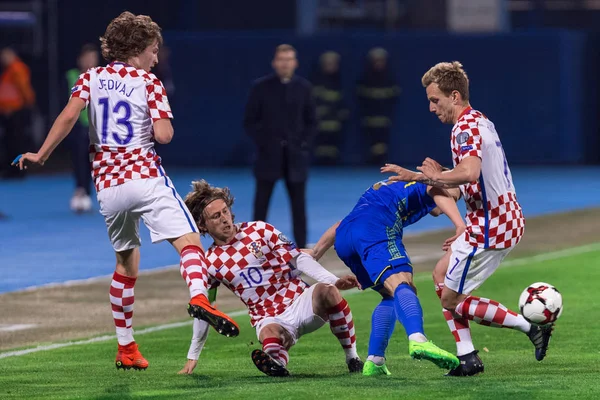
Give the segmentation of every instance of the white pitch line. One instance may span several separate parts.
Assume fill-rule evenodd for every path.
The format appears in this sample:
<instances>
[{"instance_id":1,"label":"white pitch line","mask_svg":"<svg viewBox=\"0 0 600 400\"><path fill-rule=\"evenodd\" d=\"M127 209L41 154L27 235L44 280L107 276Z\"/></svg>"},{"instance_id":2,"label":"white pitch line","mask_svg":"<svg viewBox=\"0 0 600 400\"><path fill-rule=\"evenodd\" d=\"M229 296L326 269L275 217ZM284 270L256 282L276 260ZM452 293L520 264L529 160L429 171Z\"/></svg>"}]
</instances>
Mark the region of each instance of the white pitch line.
<instances>
[{"instance_id":1,"label":"white pitch line","mask_svg":"<svg viewBox=\"0 0 600 400\"><path fill-rule=\"evenodd\" d=\"M553 260L600 250L600 243L591 244L567 249L531 256L512 259L505 262L499 267L503 268L524 265L536 262ZM0 359L9 357L18 356L72 346L89 344L108 341L116 339L114 335L106 335L98 337L79 341L75 341L39 346L32 348L0 353ZM160 325L143 329L134 333L137 335L141 335L159 331L191 325L193 321L187 321ZM430 274L426 273L416 275L414 280L419 282L431 279ZM248 310L239 310L227 314L233 317L245 315ZM361 292L356 289L343 292L345 297Z\"/></svg>"},{"instance_id":2,"label":"white pitch line","mask_svg":"<svg viewBox=\"0 0 600 400\"><path fill-rule=\"evenodd\" d=\"M113 274L111 274L82 279L70 280L61 282L57 282L31 286L9 292L0 293L0 295L34 291L39 289L63 287L69 287L90 284L105 281L112 279ZM143 276L151 275L173 269L179 268L179 265L174 264L166 266L154 268L147 270L141 270L138 275Z\"/></svg>"},{"instance_id":3,"label":"white pitch line","mask_svg":"<svg viewBox=\"0 0 600 400\"><path fill-rule=\"evenodd\" d=\"M0 332L11 332L29 329L37 326L37 324L0 324Z\"/></svg>"},{"instance_id":4,"label":"white pitch line","mask_svg":"<svg viewBox=\"0 0 600 400\"><path fill-rule=\"evenodd\" d=\"M66 347L103 342L115 339L115 335L105 335L85 340L75 341L38 346L33 348L0 353L0 359L15 356L20 356L32 353L57 349ZM193 320L160 325L139 330L134 332L135 335L141 335L155 332L170 329L192 325ZM241 310L228 313L229 316L235 317L247 314L247 310Z\"/></svg>"},{"instance_id":5,"label":"white pitch line","mask_svg":"<svg viewBox=\"0 0 600 400\"><path fill-rule=\"evenodd\" d=\"M82 285L91 284L104 281L108 281L112 278L113 274L111 274L82 279L71 280L30 286L12 291L3 293L0 293L0 295L34 291L40 289L78 286ZM142 270L139 272L139 276L146 276L170 270L179 269L179 264L174 264L161 267L158 267L147 270ZM438 260L443 253L438 254L440 255L434 254L418 255L410 257L413 262L424 262Z\"/></svg>"}]
</instances>

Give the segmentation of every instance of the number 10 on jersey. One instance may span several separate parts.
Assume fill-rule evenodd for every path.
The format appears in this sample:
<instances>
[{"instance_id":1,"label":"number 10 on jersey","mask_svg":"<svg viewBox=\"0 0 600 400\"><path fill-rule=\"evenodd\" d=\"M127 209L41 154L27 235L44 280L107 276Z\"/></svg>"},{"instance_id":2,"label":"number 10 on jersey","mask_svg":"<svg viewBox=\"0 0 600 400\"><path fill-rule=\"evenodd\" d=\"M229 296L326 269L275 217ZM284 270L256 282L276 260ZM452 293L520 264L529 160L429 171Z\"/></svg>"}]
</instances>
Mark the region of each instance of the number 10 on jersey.
<instances>
[{"instance_id":1,"label":"number 10 on jersey","mask_svg":"<svg viewBox=\"0 0 600 400\"><path fill-rule=\"evenodd\" d=\"M259 269L255 267L251 267L247 269L247 275L244 271L240 272L240 274L244 280L245 280L249 287L253 287L262 283L263 278L261 273Z\"/></svg>"}]
</instances>

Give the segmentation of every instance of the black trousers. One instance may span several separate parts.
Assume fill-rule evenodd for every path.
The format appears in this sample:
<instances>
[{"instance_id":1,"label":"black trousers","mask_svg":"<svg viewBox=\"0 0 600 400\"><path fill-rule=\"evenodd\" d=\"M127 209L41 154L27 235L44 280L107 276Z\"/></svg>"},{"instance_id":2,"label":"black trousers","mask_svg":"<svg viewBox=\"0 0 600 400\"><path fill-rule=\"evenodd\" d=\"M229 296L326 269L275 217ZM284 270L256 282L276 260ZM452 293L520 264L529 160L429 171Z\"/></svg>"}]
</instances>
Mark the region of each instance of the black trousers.
<instances>
[{"instance_id":1,"label":"black trousers","mask_svg":"<svg viewBox=\"0 0 600 400\"><path fill-rule=\"evenodd\" d=\"M85 189L86 194L90 196L92 183L91 174L91 169L89 157L89 136L88 132L89 128L77 122L73 130L69 136L71 147L71 157L72 165L75 181L75 187Z\"/></svg>"},{"instance_id":2,"label":"black trousers","mask_svg":"<svg viewBox=\"0 0 600 400\"><path fill-rule=\"evenodd\" d=\"M380 166L389 161L388 158L388 149L390 141L391 131L391 127L364 127L364 135L368 138L369 152L367 156L367 160L370 165L376 165Z\"/></svg>"},{"instance_id":3,"label":"black trousers","mask_svg":"<svg viewBox=\"0 0 600 400\"><path fill-rule=\"evenodd\" d=\"M292 182L286 177L285 182L291 205L293 224L294 241L299 248L306 247L307 228L306 213L306 203L305 199L306 189L306 182ZM264 180L257 179L256 184L256 189L254 202L253 219L256 220L266 221L267 214L270 200L276 181Z\"/></svg>"},{"instance_id":4,"label":"black trousers","mask_svg":"<svg viewBox=\"0 0 600 400\"><path fill-rule=\"evenodd\" d=\"M24 177L24 173L10 164L15 157L19 155L33 150L30 145L29 128L30 110L20 110L8 115L0 115L0 125L3 131L2 142L0 146L0 151L3 151L0 155L0 163L1 161L0 171L3 172L5 177L11 178Z\"/></svg>"}]
</instances>

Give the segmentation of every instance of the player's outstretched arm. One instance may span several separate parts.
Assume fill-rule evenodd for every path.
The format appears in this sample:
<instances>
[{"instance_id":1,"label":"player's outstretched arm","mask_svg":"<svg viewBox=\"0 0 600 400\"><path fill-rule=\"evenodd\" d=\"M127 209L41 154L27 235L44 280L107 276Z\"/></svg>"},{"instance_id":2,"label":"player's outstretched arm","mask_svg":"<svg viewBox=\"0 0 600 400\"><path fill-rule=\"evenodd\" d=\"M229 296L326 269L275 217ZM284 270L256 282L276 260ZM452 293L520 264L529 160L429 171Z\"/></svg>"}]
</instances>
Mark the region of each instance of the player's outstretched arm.
<instances>
[{"instance_id":1,"label":"player's outstretched arm","mask_svg":"<svg viewBox=\"0 0 600 400\"><path fill-rule=\"evenodd\" d=\"M292 265L298 269L298 270L319 282L334 285L341 290L347 290L356 287L360 287L360 286L355 276L350 275L339 278L327 270L310 256L304 253L301 253L291 260Z\"/></svg>"},{"instance_id":2,"label":"player's outstretched arm","mask_svg":"<svg viewBox=\"0 0 600 400\"><path fill-rule=\"evenodd\" d=\"M197 365L199 357L206 342L210 325L205 321L197 319L194 319L193 324L193 334L187 357L187 361L182 370L179 371L179 374L191 374ZM209 290L209 300L213 305L216 297L217 288L213 288Z\"/></svg>"},{"instance_id":3,"label":"player's outstretched arm","mask_svg":"<svg viewBox=\"0 0 600 400\"><path fill-rule=\"evenodd\" d=\"M340 221L339 221L333 225L323 234L319 240L312 249L312 255L317 261L334 245L335 241L336 229L340 225Z\"/></svg>"},{"instance_id":4,"label":"player's outstretched arm","mask_svg":"<svg viewBox=\"0 0 600 400\"><path fill-rule=\"evenodd\" d=\"M37 153L25 153L13 161L13 165L17 165L22 170L27 167L27 162L43 165L55 149L68 135L79 118L80 112L84 109L86 105L85 101L80 98L71 98L52 126L49 133L42 146Z\"/></svg>"},{"instance_id":5,"label":"player's outstretched arm","mask_svg":"<svg viewBox=\"0 0 600 400\"><path fill-rule=\"evenodd\" d=\"M455 227L455 235L447 239L442 246L442 250L446 251L455 239L464 233L466 229L466 225L455 202L458 201L460 197L460 192L457 188L449 189L445 189L433 187L428 187L428 193L433 199L437 206L451 221Z\"/></svg>"},{"instance_id":6,"label":"player's outstretched arm","mask_svg":"<svg viewBox=\"0 0 600 400\"><path fill-rule=\"evenodd\" d=\"M441 167L435 160L428 158L424 161L422 166L416 168L422 172L422 176L417 178L417 180L432 186L448 188L454 188L466 184L477 181L481 173L481 158L474 156L470 156L464 158L458 163L454 169L445 171Z\"/></svg>"}]
</instances>

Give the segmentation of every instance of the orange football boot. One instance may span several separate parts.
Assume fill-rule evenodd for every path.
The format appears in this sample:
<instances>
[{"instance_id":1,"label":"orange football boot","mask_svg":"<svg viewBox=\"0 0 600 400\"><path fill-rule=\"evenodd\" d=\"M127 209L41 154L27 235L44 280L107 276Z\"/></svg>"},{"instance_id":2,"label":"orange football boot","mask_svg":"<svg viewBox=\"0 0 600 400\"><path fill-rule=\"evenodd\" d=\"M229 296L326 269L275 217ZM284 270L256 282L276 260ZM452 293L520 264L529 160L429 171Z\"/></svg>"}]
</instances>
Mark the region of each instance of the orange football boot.
<instances>
[{"instance_id":1,"label":"orange football boot","mask_svg":"<svg viewBox=\"0 0 600 400\"><path fill-rule=\"evenodd\" d=\"M228 316L212 306L205 295L201 294L192 298L188 306L188 312L190 316L206 321L219 333L228 337L235 337L239 335L239 327L237 323Z\"/></svg>"},{"instance_id":2,"label":"orange football boot","mask_svg":"<svg viewBox=\"0 0 600 400\"><path fill-rule=\"evenodd\" d=\"M115 363L117 369L126 369L145 370L149 365L147 360L141 355L135 342L132 342L124 346L119 345Z\"/></svg>"}]
</instances>

